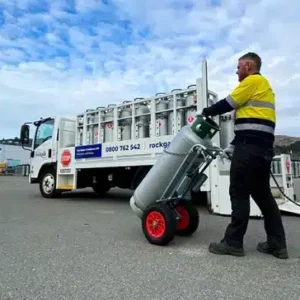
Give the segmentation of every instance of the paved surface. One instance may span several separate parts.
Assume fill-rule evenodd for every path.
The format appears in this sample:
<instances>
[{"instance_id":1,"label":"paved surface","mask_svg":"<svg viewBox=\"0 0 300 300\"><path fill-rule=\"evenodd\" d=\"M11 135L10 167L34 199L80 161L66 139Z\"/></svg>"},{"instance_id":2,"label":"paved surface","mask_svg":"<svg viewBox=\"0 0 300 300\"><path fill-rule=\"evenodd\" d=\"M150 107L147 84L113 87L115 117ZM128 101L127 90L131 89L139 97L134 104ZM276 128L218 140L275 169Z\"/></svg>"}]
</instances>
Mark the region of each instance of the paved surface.
<instances>
[{"instance_id":1,"label":"paved surface","mask_svg":"<svg viewBox=\"0 0 300 300\"><path fill-rule=\"evenodd\" d=\"M86 192L70 194L61 199L49 200L40 197L37 186L29 186L26 179L19 177L0 177L0 300L9 300L25 299L30 300L95 299L100 300L139 299L150 300L177 299L191 300L218 299L299 299L300 256L300 217L284 216L291 259L284 261L259 253L255 249L256 243L264 239L263 220L251 220L245 243L248 256L241 258L215 256L207 252L209 242L220 239L229 218L209 215L204 208L199 208L201 215L201 225L193 238L176 238L172 244L167 247L155 247L146 242L142 234L139 219L132 213L128 201L131 193L117 190L112 191L107 199L99 200L93 194Z\"/></svg>"}]
</instances>

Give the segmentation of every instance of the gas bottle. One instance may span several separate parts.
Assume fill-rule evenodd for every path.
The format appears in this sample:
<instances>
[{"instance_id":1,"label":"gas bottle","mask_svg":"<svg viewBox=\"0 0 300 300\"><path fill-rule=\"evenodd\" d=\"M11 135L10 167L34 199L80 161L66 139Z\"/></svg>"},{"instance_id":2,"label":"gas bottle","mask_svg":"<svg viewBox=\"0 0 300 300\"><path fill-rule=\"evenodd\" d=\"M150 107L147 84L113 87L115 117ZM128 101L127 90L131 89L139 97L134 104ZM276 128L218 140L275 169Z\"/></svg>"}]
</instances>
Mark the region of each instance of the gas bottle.
<instances>
[{"instance_id":1,"label":"gas bottle","mask_svg":"<svg viewBox=\"0 0 300 300\"><path fill-rule=\"evenodd\" d=\"M174 175L179 168L186 155L195 144L200 144L208 148L212 147L212 143L211 139L219 129L217 124L210 119L199 116L195 120L191 125L185 125L176 135L171 142L169 147L166 152L162 154L136 189L130 200L130 205L133 211L141 218L144 210L150 205L155 203L160 198L171 181Z\"/></svg>"},{"instance_id":2,"label":"gas bottle","mask_svg":"<svg viewBox=\"0 0 300 300\"><path fill-rule=\"evenodd\" d=\"M157 93L156 96L162 96L162 97L156 100L156 111L158 112L156 115L156 136L163 136L168 134L168 115L169 115L168 111L163 111L168 109L168 100L165 98L163 96L165 93Z\"/></svg>"},{"instance_id":3,"label":"gas bottle","mask_svg":"<svg viewBox=\"0 0 300 300\"><path fill-rule=\"evenodd\" d=\"M91 114L87 114L87 125L90 125L87 127L86 138L86 144L92 144L93 142L93 129L92 125L94 122L94 116ZM89 113L93 111L93 109L88 109L87 108L86 113Z\"/></svg>"},{"instance_id":4,"label":"gas bottle","mask_svg":"<svg viewBox=\"0 0 300 300\"><path fill-rule=\"evenodd\" d=\"M82 145L83 143L83 129L84 119L83 115L79 115L81 116L78 116L78 126L77 133L78 131L77 145Z\"/></svg>"},{"instance_id":5,"label":"gas bottle","mask_svg":"<svg viewBox=\"0 0 300 300\"><path fill-rule=\"evenodd\" d=\"M136 117L136 128L137 126L136 138L145 138L149 137L150 131L150 110L147 105L147 104L146 100L145 102L140 102L136 104L135 105L136 109L135 113ZM135 98L134 101L138 101L143 99L145 98Z\"/></svg>"},{"instance_id":6,"label":"gas bottle","mask_svg":"<svg viewBox=\"0 0 300 300\"><path fill-rule=\"evenodd\" d=\"M122 107L120 114L120 118L124 118L121 120L120 119L121 139L122 141L131 139L131 135L132 117L131 119L132 114L132 110L131 105L128 105L132 102L130 101L123 101L123 104L129 104L127 105Z\"/></svg>"},{"instance_id":7,"label":"gas bottle","mask_svg":"<svg viewBox=\"0 0 300 300\"><path fill-rule=\"evenodd\" d=\"M227 113L220 116L220 147L224 149L227 148L230 143L234 138L234 124L235 112L233 111L228 113Z\"/></svg>"},{"instance_id":8,"label":"gas bottle","mask_svg":"<svg viewBox=\"0 0 300 300\"><path fill-rule=\"evenodd\" d=\"M97 124L97 126L95 126L94 133L95 137L97 137L97 141L100 143L104 142L104 127L102 123L102 127L101 125L99 129ZM99 107L96 108L96 109L99 113L101 122L103 122L105 117L105 107L101 106ZM99 115L98 118L99 120Z\"/></svg>"},{"instance_id":9,"label":"gas bottle","mask_svg":"<svg viewBox=\"0 0 300 300\"><path fill-rule=\"evenodd\" d=\"M186 98L186 103L185 103L187 107L186 112L186 124L192 124L195 118L197 110L197 95L196 91L191 91L193 92L188 92L188 94ZM196 85L192 85L188 86L188 89L194 88L195 86Z\"/></svg>"},{"instance_id":10,"label":"gas bottle","mask_svg":"<svg viewBox=\"0 0 300 300\"><path fill-rule=\"evenodd\" d=\"M113 141L114 117L114 106L115 108L116 104L110 104L107 106L107 110L104 119L106 121L105 126L104 135L105 139L104 137L105 142L111 142ZM111 122L107 122L108 121L112 121Z\"/></svg>"},{"instance_id":11,"label":"gas bottle","mask_svg":"<svg viewBox=\"0 0 300 300\"><path fill-rule=\"evenodd\" d=\"M177 132L181 130L181 129L185 124L185 108L178 109L178 107L183 107L185 104L185 98L181 96L183 95L178 95L176 101L177 117L175 121L174 116L174 112L172 111L171 110L169 114L168 125L168 134L171 135L175 134L175 123L177 123ZM172 96L169 100L169 104L168 107L169 109L173 109L174 105L173 97ZM170 92L179 91L180 91L180 89L175 89Z\"/></svg>"}]
</instances>

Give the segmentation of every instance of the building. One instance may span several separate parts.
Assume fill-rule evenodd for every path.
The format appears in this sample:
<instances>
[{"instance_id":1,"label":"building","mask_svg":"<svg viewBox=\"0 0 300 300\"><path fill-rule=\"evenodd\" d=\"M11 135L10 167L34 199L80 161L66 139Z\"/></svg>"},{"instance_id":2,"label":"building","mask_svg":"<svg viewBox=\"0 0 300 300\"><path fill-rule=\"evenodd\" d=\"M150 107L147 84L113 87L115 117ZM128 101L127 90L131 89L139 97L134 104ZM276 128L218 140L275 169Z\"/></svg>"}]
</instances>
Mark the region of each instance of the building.
<instances>
[{"instance_id":1,"label":"building","mask_svg":"<svg viewBox=\"0 0 300 300\"><path fill-rule=\"evenodd\" d=\"M3 163L9 161L7 160L11 160L18 161L18 164L29 164L30 162L30 151L27 151L22 148L22 146L18 145L10 144L12 145L6 144L1 144L0 142L0 163Z\"/></svg>"}]
</instances>

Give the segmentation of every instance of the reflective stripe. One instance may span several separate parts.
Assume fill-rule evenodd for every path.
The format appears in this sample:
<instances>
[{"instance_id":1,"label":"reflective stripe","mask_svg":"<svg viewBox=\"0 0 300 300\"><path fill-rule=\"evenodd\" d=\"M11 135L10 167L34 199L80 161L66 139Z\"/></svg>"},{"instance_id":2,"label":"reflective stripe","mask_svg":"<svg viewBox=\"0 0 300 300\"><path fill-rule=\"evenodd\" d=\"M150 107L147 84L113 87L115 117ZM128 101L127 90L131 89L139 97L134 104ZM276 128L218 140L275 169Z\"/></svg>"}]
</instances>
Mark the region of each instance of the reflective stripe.
<instances>
[{"instance_id":1,"label":"reflective stripe","mask_svg":"<svg viewBox=\"0 0 300 300\"><path fill-rule=\"evenodd\" d=\"M269 133L274 134L275 130L272 128L268 126L259 124L254 124L248 123L250 124L237 124L234 126L234 130L238 131L243 130L256 130L265 132Z\"/></svg>"},{"instance_id":2,"label":"reflective stripe","mask_svg":"<svg viewBox=\"0 0 300 300\"><path fill-rule=\"evenodd\" d=\"M275 105L269 102L256 100L249 100L244 106L244 107L255 106L253 107L258 107L269 108L275 110Z\"/></svg>"},{"instance_id":3,"label":"reflective stripe","mask_svg":"<svg viewBox=\"0 0 300 300\"><path fill-rule=\"evenodd\" d=\"M266 101L256 100L249 100L243 105L239 107L250 107L251 106L256 107L269 108L275 110L275 105L271 103ZM226 98L226 100L231 106L231 107L235 109L238 108L239 106L229 94Z\"/></svg>"},{"instance_id":4,"label":"reflective stripe","mask_svg":"<svg viewBox=\"0 0 300 300\"><path fill-rule=\"evenodd\" d=\"M229 94L226 98L226 101L230 104L233 109L239 108L238 107L238 105L230 95Z\"/></svg>"}]
</instances>

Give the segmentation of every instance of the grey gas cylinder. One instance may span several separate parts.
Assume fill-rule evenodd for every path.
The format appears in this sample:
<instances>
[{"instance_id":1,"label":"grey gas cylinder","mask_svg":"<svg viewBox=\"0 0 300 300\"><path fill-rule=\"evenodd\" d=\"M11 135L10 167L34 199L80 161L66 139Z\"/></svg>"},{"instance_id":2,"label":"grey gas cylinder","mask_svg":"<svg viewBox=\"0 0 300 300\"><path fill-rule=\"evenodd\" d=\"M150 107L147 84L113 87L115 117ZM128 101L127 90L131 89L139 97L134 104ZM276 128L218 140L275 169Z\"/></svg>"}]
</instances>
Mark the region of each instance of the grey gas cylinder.
<instances>
[{"instance_id":1,"label":"grey gas cylinder","mask_svg":"<svg viewBox=\"0 0 300 300\"><path fill-rule=\"evenodd\" d=\"M104 119L106 121L104 133L104 141L107 142L111 142L113 141L114 123L114 106L115 108L116 104L110 104L107 106L107 110ZM111 122L106 122L109 121Z\"/></svg>"},{"instance_id":2,"label":"grey gas cylinder","mask_svg":"<svg viewBox=\"0 0 300 300\"><path fill-rule=\"evenodd\" d=\"M235 134L234 133L234 123L235 113L234 111L221 115L220 118L220 147L224 149L227 148L230 143L234 138Z\"/></svg>"},{"instance_id":3,"label":"grey gas cylinder","mask_svg":"<svg viewBox=\"0 0 300 300\"><path fill-rule=\"evenodd\" d=\"M174 175L179 168L185 156L195 144L201 144L206 147L212 147L212 143L210 139L201 139L193 130L190 125L185 125L176 135L171 142L169 147L166 152L161 155L155 164L150 170L146 176L138 186L130 200L130 205L133 211L141 218L145 208L159 200L165 190L171 181Z\"/></svg>"},{"instance_id":4,"label":"grey gas cylinder","mask_svg":"<svg viewBox=\"0 0 300 300\"><path fill-rule=\"evenodd\" d=\"M121 140L129 140L131 139L131 135L132 117L131 119L132 113L132 109L131 104L130 106L131 101L123 101L123 104L129 104L124 106L123 106L120 113L120 118L123 120L120 120L121 136Z\"/></svg>"}]
</instances>

